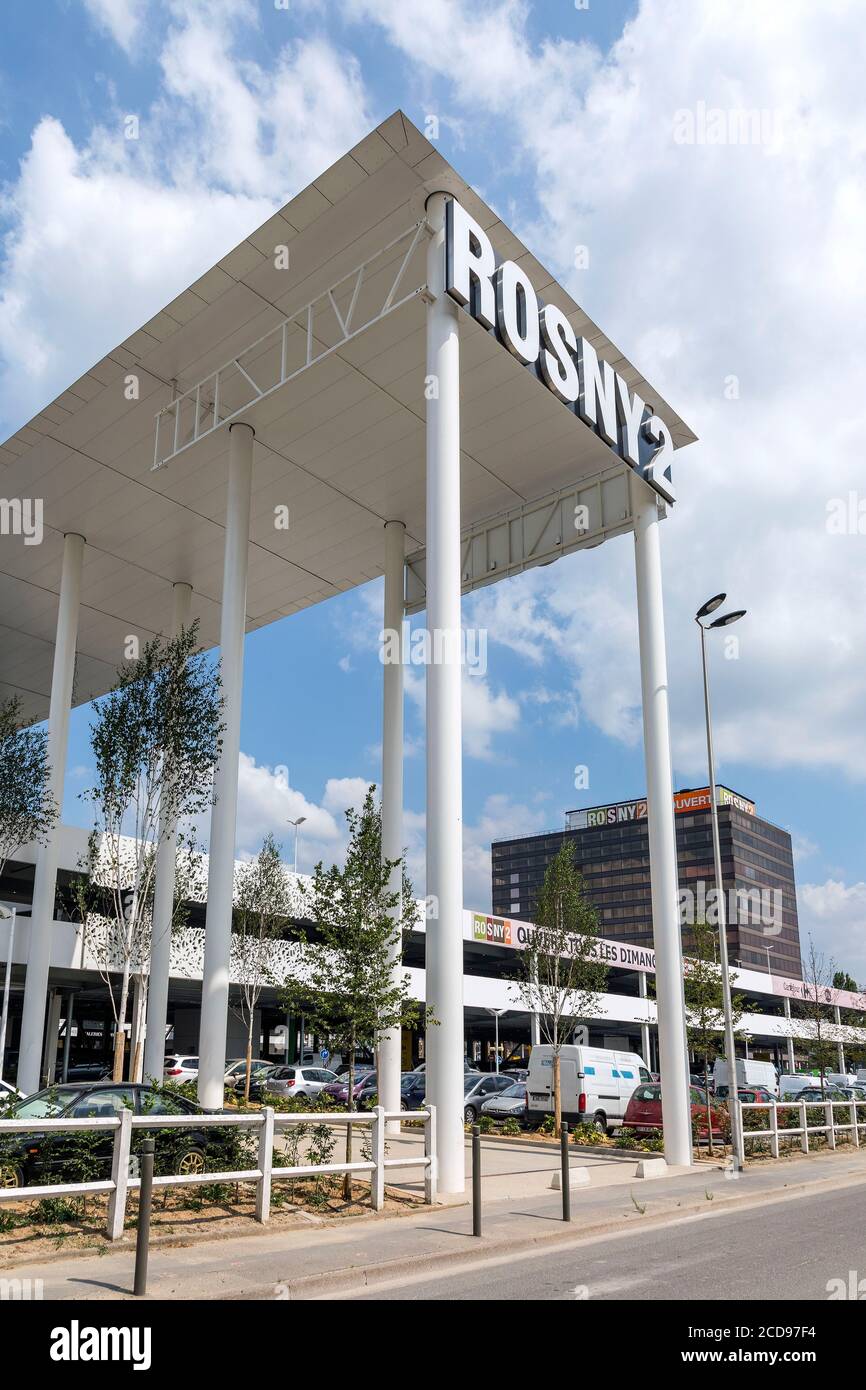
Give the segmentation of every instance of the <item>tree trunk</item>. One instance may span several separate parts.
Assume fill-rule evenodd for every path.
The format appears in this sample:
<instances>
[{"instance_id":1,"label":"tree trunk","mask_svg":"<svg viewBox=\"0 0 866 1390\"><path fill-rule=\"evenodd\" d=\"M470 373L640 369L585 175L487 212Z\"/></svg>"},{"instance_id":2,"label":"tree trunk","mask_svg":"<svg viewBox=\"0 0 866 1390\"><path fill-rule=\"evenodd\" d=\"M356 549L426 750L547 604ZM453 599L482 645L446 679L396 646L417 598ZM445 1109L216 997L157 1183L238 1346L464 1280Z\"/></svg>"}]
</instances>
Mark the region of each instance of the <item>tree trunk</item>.
<instances>
[{"instance_id":1,"label":"tree trunk","mask_svg":"<svg viewBox=\"0 0 866 1390\"><path fill-rule=\"evenodd\" d=\"M251 1007L250 1011L246 1049L246 1067L244 1093L244 1101L245 1105L249 1103L253 1034L255 1010Z\"/></svg>"},{"instance_id":2,"label":"tree trunk","mask_svg":"<svg viewBox=\"0 0 866 1390\"><path fill-rule=\"evenodd\" d=\"M354 1035L350 1038L349 1061L349 1079L347 1101L347 1107L351 1113L354 1109L355 1046ZM349 1164L352 1160L352 1123L347 1123L346 1128L346 1139L345 1162ZM344 1176L343 1192L344 1200L348 1202L351 1201L352 1191L352 1174L347 1172Z\"/></svg>"},{"instance_id":3,"label":"tree trunk","mask_svg":"<svg viewBox=\"0 0 866 1390\"><path fill-rule=\"evenodd\" d=\"M558 1051L553 1054L553 1089L555 1134L558 1138L561 1134L562 1116L561 1078L560 1056Z\"/></svg>"},{"instance_id":4,"label":"tree trunk","mask_svg":"<svg viewBox=\"0 0 866 1390\"><path fill-rule=\"evenodd\" d=\"M126 1040L124 1028L128 1007L129 979L128 965L124 970L120 999L117 1017L117 1029L115 1037L114 1057L112 1078L116 1083L123 1080Z\"/></svg>"}]
</instances>

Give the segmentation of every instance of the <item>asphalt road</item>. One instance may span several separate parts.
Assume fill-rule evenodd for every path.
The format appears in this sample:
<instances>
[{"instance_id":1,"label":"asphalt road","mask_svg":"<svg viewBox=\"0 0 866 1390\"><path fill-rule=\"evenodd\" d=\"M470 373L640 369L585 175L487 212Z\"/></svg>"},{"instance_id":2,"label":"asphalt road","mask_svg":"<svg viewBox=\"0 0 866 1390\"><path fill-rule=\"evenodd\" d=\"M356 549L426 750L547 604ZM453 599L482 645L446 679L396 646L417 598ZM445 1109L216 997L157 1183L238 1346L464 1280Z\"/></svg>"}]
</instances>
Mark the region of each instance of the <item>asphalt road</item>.
<instances>
[{"instance_id":1,"label":"asphalt road","mask_svg":"<svg viewBox=\"0 0 866 1390\"><path fill-rule=\"evenodd\" d=\"M590 1241L534 1255L497 1262L483 1262L434 1278L427 1277L349 1297L364 1300L534 1301L541 1300L828 1300L830 1280L863 1281L861 1297L866 1298L866 1188L859 1186L844 1190L796 1197L761 1208L712 1214Z\"/></svg>"}]
</instances>

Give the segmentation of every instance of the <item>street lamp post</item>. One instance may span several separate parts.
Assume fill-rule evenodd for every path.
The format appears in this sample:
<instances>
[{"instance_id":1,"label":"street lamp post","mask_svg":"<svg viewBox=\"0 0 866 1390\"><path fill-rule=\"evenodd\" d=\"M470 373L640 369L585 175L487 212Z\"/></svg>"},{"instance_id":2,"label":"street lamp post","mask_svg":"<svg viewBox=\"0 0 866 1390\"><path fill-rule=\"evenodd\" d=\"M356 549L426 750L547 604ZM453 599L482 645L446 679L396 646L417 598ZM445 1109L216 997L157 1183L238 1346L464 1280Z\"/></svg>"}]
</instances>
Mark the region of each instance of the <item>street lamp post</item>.
<instances>
[{"instance_id":1,"label":"street lamp post","mask_svg":"<svg viewBox=\"0 0 866 1390\"><path fill-rule=\"evenodd\" d=\"M507 1010L504 1008L488 1008L487 1011L494 1016L495 1022L495 1071L497 1075L500 1069L499 1048L499 1019Z\"/></svg>"},{"instance_id":2,"label":"street lamp post","mask_svg":"<svg viewBox=\"0 0 866 1390\"><path fill-rule=\"evenodd\" d=\"M709 780L709 788L717 901L719 946L725 1028L725 1044L728 1061L729 1084L728 1105L730 1116L734 1175L741 1171L740 1150L741 1117L737 1102L736 1060L727 941L727 918L724 896L716 793L715 770L706 646L706 631L727 626L744 616L746 610L736 610L717 619L705 626L702 620L717 609L727 597L723 592L708 600L696 613L696 622L700 629Z\"/></svg>"},{"instance_id":3,"label":"street lamp post","mask_svg":"<svg viewBox=\"0 0 866 1390\"><path fill-rule=\"evenodd\" d=\"M16 919L16 907L8 908L4 905L0 905L0 920L9 920L10 924L9 930L8 949L6 958L3 993L2 1018L0 1018L0 1080L3 1080L3 1070L4 1064L10 989Z\"/></svg>"},{"instance_id":4,"label":"street lamp post","mask_svg":"<svg viewBox=\"0 0 866 1390\"><path fill-rule=\"evenodd\" d=\"M297 875L298 847L298 835L300 826L308 819L304 816L301 816L296 819L289 819L287 823L293 826L295 830L294 843L294 849L293 872Z\"/></svg>"}]
</instances>

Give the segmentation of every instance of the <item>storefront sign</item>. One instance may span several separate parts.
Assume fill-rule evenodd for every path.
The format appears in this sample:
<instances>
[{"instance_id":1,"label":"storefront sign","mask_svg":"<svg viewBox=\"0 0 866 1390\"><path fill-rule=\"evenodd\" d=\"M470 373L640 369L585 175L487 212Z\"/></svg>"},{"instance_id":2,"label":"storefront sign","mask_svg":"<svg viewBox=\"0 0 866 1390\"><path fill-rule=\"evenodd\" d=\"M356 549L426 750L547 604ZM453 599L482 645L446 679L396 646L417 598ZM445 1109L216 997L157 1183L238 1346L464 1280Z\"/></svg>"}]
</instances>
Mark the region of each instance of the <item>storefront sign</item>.
<instances>
[{"instance_id":1,"label":"storefront sign","mask_svg":"<svg viewBox=\"0 0 866 1390\"><path fill-rule=\"evenodd\" d=\"M836 1007L866 1012L866 993L848 991L822 985L817 991L818 1003ZM784 977L772 977L772 992L801 1001L815 1001L815 988L804 982Z\"/></svg>"},{"instance_id":2,"label":"storefront sign","mask_svg":"<svg viewBox=\"0 0 866 1390\"><path fill-rule=\"evenodd\" d=\"M668 502L676 501L671 475L673 440L667 425L627 384L608 362L600 358L590 340L577 336L565 313L555 305L541 302L526 272L510 259L498 264L494 247L482 228L454 198L446 203L445 248L445 286L447 293L515 357Z\"/></svg>"},{"instance_id":3,"label":"storefront sign","mask_svg":"<svg viewBox=\"0 0 866 1390\"><path fill-rule=\"evenodd\" d=\"M530 923L483 914L464 912L464 935L467 939L517 950L523 950L530 941L534 928ZM597 957L607 965L650 972L655 971L655 954L652 950L597 937Z\"/></svg>"}]
</instances>

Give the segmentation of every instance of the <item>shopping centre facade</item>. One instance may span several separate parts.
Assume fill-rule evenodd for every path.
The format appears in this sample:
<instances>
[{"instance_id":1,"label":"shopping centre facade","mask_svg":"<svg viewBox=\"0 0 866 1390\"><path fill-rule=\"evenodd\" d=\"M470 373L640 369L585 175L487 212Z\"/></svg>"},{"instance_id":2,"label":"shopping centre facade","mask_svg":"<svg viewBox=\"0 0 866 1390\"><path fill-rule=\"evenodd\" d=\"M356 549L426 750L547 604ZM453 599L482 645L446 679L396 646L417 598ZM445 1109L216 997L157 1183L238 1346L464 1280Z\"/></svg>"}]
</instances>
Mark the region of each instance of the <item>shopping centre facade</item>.
<instances>
[{"instance_id":1,"label":"shopping centre facade","mask_svg":"<svg viewBox=\"0 0 866 1390\"><path fill-rule=\"evenodd\" d=\"M66 1069L89 1062L110 1065L113 1051L113 1017L108 990L118 984L98 921L75 922L75 896L68 890L86 850L85 831L63 826L60 837L60 864L48 988L48 1018L41 1079L62 1078ZM466 909L462 914L462 1049L471 1062L485 1069L494 1068L495 1010L498 1014L502 1061L523 1059L543 1031L519 988L518 956L532 930L531 922ZM600 936L598 953L609 969L606 990L584 1025L589 1043L639 1051L653 1071L658 1071L657 1005L654 998L656 955L652 948ZM769 1059L785 1070L809 1059L810 1027L790 1013L790 1003L802 994L803 983L737 967L736 988L747 1004L737 1030L740 1053ZM171 937L165 1052L199 1053L206 902L189 903L184 926ZM14 1075L19 1046L25 970L30 944L32 895L36 854L31 846L7 866L0 887L0 902L16 909L17 925L4 1076ZM275 985L262 990L254 1032L259 1055L274 1061L294 1060L301 1045L302 1019L286 1017ZM405 939L404 962L413 999L426 1000L426 904L419 901L416 927ZM237 1008L244 969L233 954L230 975L227 1057L245 1054L245 1025ZM274 945L272 967L275 981L298 969L300 957L290 935ZM406 1070L426 1060L423 1030L403 1030L400 1064ZM866 1030L840 1024L837 1041L853 1058L866 1048ZM834 991L837 1008L866 1010L866 997ZM128 1058L137 1056L136 1019L145 1016L132 1007ZM308 1033L304 1047L317 1048L320 1040ZM142 986L140 979L133 988L134 1002Z\"/></svg>"}]
</instances>

